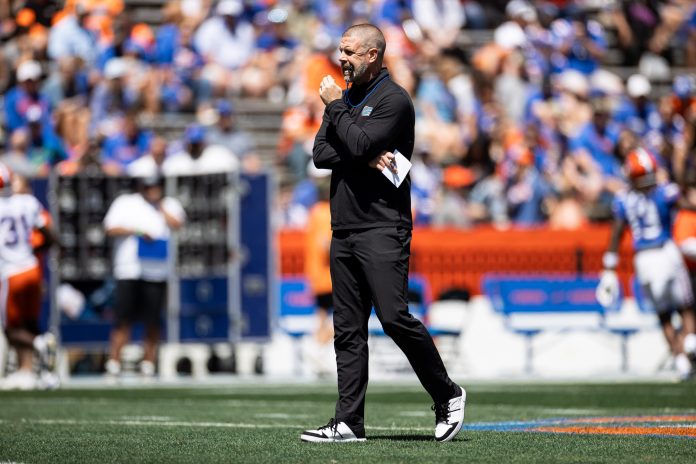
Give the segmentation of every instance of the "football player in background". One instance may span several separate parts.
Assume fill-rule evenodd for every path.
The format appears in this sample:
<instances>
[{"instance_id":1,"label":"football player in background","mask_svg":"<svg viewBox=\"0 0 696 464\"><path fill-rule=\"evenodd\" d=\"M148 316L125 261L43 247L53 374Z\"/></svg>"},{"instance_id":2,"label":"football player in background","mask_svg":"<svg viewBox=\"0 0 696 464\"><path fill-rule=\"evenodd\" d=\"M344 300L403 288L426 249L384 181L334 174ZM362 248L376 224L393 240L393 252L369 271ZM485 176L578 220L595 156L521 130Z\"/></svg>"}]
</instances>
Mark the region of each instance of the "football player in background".
<instances>
[{"instance_id":1,"label":"football player in background","mask_svg":"<svg viewBox=\"0 0 696 464\"><path fill-rule=\"evenodd\" d=\"M621 237L628 224L631 230L634 250L634 269L644 297L656 311L665 337L675 360L675 366L681 379L685 379L693 375L693 367L685 351L684 340L687 334L693 334L696 326L693 307L693 293L684 261L678 248L672 239L672 225L673 213L679 199L679 187L672 183L657 183L658 167L654 156L643 148L631 150L626 158L624 168L631 188L616 195L613 203L614 223L608 250L603 257L603 272L597 290L597 300L605 307L612 307L618 299L619 283L615 270L618 264L618 248ZM679 311L682 318L682 327L679 333L672 324L673 311Z\"/></svg>"},{"instance_id":2,"label":"football player in background","mask_svg":"<svg viewBox=\"0 0 696 464\"><path fill-rule=\"evenodd\" d=\"M3 389L32 389L38 386L47 387L56 386L56 379L51 373L56 343L55 336L49 332L40 334L39 324L42 296L42 276L39 261L35 255L36 251L32 245L32 235L36 230L43 236L42 247L47 247L55 242L55 235L48 226L42 213L43 209L38 200L32 194L24 193L19 181L15 190L13 186L12 172L0 162L0 314L9 344L16 350L18 359L18 370L6 378L2 384ZM40 379L35 376L33 367L34 351L38 354Z\"/></svg>"},{"instance_id":3,"label":"football player in background","mask_svg":"<svg viewBox=\"0 0 696 464\"><path fill-rule=\"evenodd\" d=\"M687 171L684 188L683 207L677 214L674 225L674 238L682 253L685 258L691 281L692 289L696 288L696 169L693 168ZM684 334L683 344L685 353L689 356L692 364L696 366L696 334L692 332Z\"/></svg>"}]
</instances>

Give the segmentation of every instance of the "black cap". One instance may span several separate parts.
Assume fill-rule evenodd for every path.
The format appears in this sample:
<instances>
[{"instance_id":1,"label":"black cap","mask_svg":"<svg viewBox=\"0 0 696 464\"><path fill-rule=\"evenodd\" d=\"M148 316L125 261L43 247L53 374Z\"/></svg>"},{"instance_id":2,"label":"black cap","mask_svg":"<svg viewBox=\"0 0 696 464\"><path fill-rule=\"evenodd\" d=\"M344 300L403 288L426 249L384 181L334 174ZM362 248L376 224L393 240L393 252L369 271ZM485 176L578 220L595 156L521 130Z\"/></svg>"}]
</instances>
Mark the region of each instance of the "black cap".
<instances>
[{"instance_id":1,"label":"black cap","mask_svg":"<svg viewBox=\"0 0 696 464\"><path fill-rule=\"evenodd\" d=\"M154 174L139 178L139 185L144 188L146 187L159 186L163 186L164 182L163 178L159 173Z\"/></svg>"}]
</instances>

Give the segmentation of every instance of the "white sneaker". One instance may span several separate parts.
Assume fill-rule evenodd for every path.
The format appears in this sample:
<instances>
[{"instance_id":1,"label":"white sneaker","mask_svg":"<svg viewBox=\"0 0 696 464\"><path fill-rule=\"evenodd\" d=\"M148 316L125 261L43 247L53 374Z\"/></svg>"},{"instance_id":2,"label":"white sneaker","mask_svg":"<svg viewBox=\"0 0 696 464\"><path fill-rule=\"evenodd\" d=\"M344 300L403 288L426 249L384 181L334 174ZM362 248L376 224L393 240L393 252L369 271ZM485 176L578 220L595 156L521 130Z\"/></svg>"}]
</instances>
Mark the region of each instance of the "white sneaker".
<instances>
[{"instance_id":1,"label":"white sneaker","mask_svg":"<svg viewBox=\"0 0 696 464\"><path fill-rule=\"evenodd\" d=\"M683 343L683 348L685 353L690 360L695 370L696 368L696 334L692 334L690 333L685 336Z\"/></svg>"},{"instance_id":2,"label":"white sneaker","mask_svg":"<svg viewBox=\"0 0 696 464\"><path fill-rule=\"evenodd\" d=\"M332 418L326 425L317 429L309 430L304 431L301 435L301 440L305 442L323 443L336 442L365 442L366 440L364 432L359 436L344 422L337 422Z\"/></svg>"},{"instance_id":3,"label":"white sneaker","mask_svg":"<svg viewBox=\"0 0 696 464\"><path fill-rule=\"evenodd\" d=\"M435 411L436 418L435 437L438 442L445 442L454 438L460 430L463 424L466 399L466 392L464 388L459 387L461 391L460 395L452 398L446 402L439 404L435 404L432 409Z\"/></svg>"},{"instance_id":4,"label":"white sneaker","mask_svg":"<svg viewBox=\"0 0 696 464\"><path fill-rule=\"evenodd\" d=\"M37 385L39 389L46 390L54 390L60 388L60 378L55 373L47 371L41 371L39 375L38 381Z\"/></svg>"},{"instance_id":5,"label":"white sneaker","mask_svg":"<svg viewBox=\"0 0 696 464\"><path fill-rule=\"evenodd\" d=\"M55 366L57 344L57 340L55 336L52 332L46 332L35 337L33 343L34 348L38 355L40 367L43 370L53 371Z\"/></svg>"},{"instance_id":6,"label":"white sneaker","mask_svg":"<svg viewBox=\"0 0 696 464\"><path fill-rule=\"evenodd\" d=\"M121 363L114 359L108 359L105 365L106 376L116 377L121 374Z\"/></svg>"},{"instance_id":7,"label":"white sneaker","mask_svg":"<svg viewBox=\"0 0 696 464\"><path fill-rule=\"evenodd\" d=\"M143 360L140 364L140 372L143 377L148 378L152 378L155 376L156 370L155 365L152 361Z\"/></svg>"},{"instance_id":8,"label":"white sneaker","mask_svg":"<svg viewBox=\"0 0 696 464\"><path fill-rule=\"evenodd\" d=\"M7 376L2 383L2 390L32 390L36 388L37 380L33 372L25 370L19 370Z\"/></svg>"},{"instance_id":9,"label":"white sneaker","mask_svg":"<svg viewBox=\"0 0 696 464\"><path fill-rule=\"evenodd\" d=\"M675 367L677 371L680 380L687 380L691 378L694 374L693 367L691 361L688 356L684 353L679 353L675 358Z\"/></svg>"}]
</instances>

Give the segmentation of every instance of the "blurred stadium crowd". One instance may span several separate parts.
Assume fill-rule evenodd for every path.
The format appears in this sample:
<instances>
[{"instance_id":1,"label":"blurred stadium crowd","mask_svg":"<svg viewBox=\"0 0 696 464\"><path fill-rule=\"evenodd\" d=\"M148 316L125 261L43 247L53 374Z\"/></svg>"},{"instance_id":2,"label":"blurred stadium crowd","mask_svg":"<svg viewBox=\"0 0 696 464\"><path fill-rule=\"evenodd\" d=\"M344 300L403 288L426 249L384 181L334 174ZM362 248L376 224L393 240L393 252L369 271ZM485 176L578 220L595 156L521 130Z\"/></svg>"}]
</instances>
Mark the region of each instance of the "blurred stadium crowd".
<instances>
[{"instance_id":1,"label":"blurred stadium crowd","mask_svg":"<svg viewBox=\"0 0 696 464\"><path fill-rule=\"evenodd\" d=\"M276 221L280 226L303 227L327 174L313 168L310 160L313 140L324 110L317 91L322 77L329 74L342 83L336 46L344 29L354 23L371 22L381 27L387 38L386 64L395 80L412 94L417 112L417 141L411 174L416 224L465 227L488 222L499 228L548 224L557 228L574 228L609 217L612 195L624 186L623 157L640 144L658 156L664 178L685 182L696 152L696 3L691 0L287 0L67 0L0 0L0 91L2 102L0 145L3 160L18 173L31 177L95 170L111 175L144 175L158 168L165 174L272 169L281 177ZM238 127L233 102L260 98L284 105L275 157L261 156L251 135ZM189 115L192 122L176 140L151 129L153 121L165 121L174 115ZM144 5L161 6L161 14L143 19L138 13Z\"/></svg>"}]
</instances>

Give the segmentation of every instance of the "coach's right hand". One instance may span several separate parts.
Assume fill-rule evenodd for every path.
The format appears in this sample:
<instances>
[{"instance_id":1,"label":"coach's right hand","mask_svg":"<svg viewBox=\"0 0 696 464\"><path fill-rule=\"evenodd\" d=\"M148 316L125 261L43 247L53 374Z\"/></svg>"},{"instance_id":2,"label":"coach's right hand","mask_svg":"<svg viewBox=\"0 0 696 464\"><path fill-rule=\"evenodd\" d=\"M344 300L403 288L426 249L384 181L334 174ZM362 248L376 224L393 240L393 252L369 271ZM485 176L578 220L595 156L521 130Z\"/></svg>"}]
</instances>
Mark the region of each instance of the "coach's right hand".
<instances>
[{"instance_id":1,"label":"coach's right hand","mask_svg":"<svg viewBox=\"0 0 696 464\"><path fill-rule=\"evenodd\" d=\"M370 167L378 169L380 171L382 171L386 168L390 169L393 173L397 174L397 167L395 161L395 155L391 152L386 151L381 154L372 160L368 163Z\"/></svg>"},{"instance_id":2,"label":"coach's right hand","mask_svg":"<svg viewBox=\"0 0 696 464\"><path fill-rule=\"evenodd\" d=\"M325 105L327 105L332 102L336 100L340 100L343 95L343 91L329 74L322 79L319 91L320 96Z\"/></svg>"}]
</instances>

